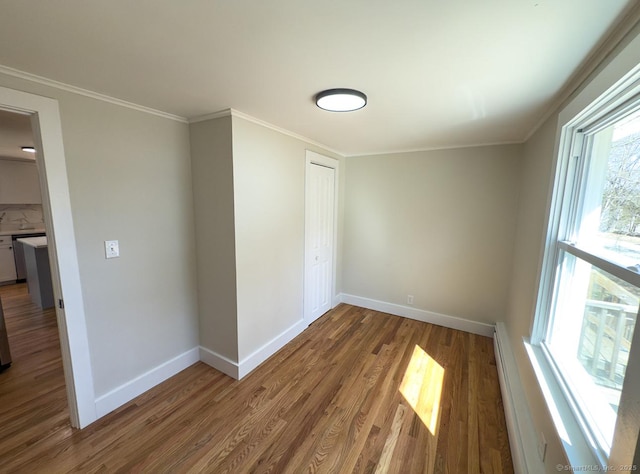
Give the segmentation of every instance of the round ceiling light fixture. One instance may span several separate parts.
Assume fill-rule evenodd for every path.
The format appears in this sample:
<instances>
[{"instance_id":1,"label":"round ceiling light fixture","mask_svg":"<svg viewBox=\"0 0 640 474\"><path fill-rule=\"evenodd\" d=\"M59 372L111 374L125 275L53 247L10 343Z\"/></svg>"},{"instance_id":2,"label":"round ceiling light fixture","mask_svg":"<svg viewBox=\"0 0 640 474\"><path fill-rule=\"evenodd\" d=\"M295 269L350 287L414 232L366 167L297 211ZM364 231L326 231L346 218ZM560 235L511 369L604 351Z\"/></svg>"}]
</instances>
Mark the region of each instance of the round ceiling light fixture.
<instances>
[{"instance_id":1,"label":"round ceiling light fixture","mask_svg":"<svg viewBox=\"0 0 640 474\"><path fill-rule=\"evenodd\" d=\"M35 153L36 151L34 147L32 146L23 146L21 147L22 151L30 153Z\"/></svg>"},{"instance_id":2,"label":"round ceiling light fixture","mask_svg":"<svg viewBox=\"0 0 640 474\"><path fill-rule=\"evenodd\" d=\"M342 88L337 88L335 89L331 89L320 92L315 96L316 104L321 109L334 112L345 112L354 111L363 108L367 103L367 96L363 93L357 90Z\"/></svg>"}]
</instances>

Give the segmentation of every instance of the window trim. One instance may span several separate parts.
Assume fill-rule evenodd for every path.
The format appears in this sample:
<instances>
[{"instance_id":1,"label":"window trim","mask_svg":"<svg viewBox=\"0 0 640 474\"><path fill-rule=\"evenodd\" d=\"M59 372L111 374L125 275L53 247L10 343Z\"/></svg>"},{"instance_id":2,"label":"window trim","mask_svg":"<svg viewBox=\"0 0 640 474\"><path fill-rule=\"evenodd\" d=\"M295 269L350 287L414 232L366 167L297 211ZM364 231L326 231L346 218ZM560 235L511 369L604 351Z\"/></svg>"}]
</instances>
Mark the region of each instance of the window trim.
<instances>
[{"instance_id":1,"label":"window trim","mask_svg":"<svg viewBox=\"0 0 640 474\"><path fill-rule=\"evenodd\" d=\"M550 414L570 465L581 466L606 465L606 459L599 456L597 446L593 438L585 433L583 421L574 415L574 402L572 398L566 396L566 388L554 365L550 360L543 345L539 344L534 344L529 340L525 339L524 344Z\"/></svg>"},{"instance_id":2,"label":"window trim","mask_svg":"<svg viewBox=\"0 0 640 474\"><path fill-rule=\"evenodd\" d=\"M640 282L640 273L588 252L571 241L576 234L576 217L581 210L582 202L572 196L580 192L586 184L581 175L588 166L581 161L591 155L585 152L591 141L589 137L617 120L631 109L640 106L640 63L589 105L567 120L563 120L573 103L560 113L561 126L557 143L558 154L553 166L553 181L548 199L549 207L546 223L546 231L539 275L535 309L530 339L525 341L526 348L569 461L574 465L587 465L596 462L604 467L612 462L629 461L633 460L633 452L629 453L631 445L635 447L640 426L640 416L621 404L637 402L640 398L640 387L631 387L631 395L625 393L628 385L639 385L625 382L611 449L608 457L600 448L579 410L575 410L575 402L544 342L553 315L554 294L559 270L558 263L561 250L603 269L611 274L636 285ZM640 359L640 330L634 332L633 342L630 359ZM639 364L630 362L627 371ZM569 215L565 216L570 203Z\"/></svg>"},{"instance_id":3,"label":"window trim","mask_svg":"<svg viewBox=\"0 0 640 474\"><path fill-rule=\"evenodd\" d=\"M559 238L561 234L567 235L566 228L568 224L561 219L562 208L570 201L574 186L578 186L578 157L582 155L582 148L585 143L584 131L595 132L592 128L606 121L615 115L620 116L616 112L625 112L633 106L630 102L636 96L640 97L640 64L624 78L564 125L560 131L558 158L554 163L553 174L553 184L549 198L550 205L546 223L546 233L543 257L538 284L538 291L531 337L532 344L538 344L543 340L546 333L553 295L558 247ZM574 220L571 215L569 220ZM576 208L571 212L577 212Z\"/></svg>"}]
</instances>

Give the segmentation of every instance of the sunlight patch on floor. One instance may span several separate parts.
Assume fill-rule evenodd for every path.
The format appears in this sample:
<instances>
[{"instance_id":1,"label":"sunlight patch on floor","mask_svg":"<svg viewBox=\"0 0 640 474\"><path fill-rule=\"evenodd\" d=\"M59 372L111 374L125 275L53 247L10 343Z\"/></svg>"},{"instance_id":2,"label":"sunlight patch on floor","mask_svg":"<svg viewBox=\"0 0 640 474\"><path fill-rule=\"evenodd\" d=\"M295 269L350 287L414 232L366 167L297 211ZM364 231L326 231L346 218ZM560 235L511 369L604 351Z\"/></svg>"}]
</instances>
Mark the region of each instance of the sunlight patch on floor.
<instances>
[{"instance_id":1,"label":"sunlight patch on floor","mask_svg":"<svg viewBox=\"0 0 640 474\"><path fill-rule=\"evenodd\" d=\"M416 345L410 362L408 366L399 389L401 393L434 437L436 434L440 409L441 394L444 376L444 369L420 347Z\"/></svg>"}]
</instances>

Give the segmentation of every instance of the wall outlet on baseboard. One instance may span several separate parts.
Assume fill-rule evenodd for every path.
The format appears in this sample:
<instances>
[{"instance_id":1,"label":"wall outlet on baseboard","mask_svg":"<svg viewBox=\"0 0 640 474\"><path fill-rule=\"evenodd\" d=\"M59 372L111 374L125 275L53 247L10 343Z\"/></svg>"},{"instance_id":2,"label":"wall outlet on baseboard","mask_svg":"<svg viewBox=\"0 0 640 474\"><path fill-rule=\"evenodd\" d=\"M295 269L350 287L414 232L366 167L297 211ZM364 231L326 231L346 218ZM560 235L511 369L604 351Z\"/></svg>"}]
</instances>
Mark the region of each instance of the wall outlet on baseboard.
<instances>
[{"instance_id":1,"label":"wall outlet on baseboard","mask_svg":"<svg viewBox=\"0 0 640 474\"><path fill-rule=\"evenodd\" d=\"M409 305L413 305L414 301L414 296L412 295L407 295L407 304Z\"/></svg>"},{"instance_id":2,"label":"wall outlet on baseboard","mask_svg":"<svg viewBox=\"0 0 640 474\"><path fill-rule=\"evenodd\" d=\"M541 432L540 432L538 441L538 445L537 447L538 453L542 461L544 462L546 456L547 442L545 437L543 433Z\"/></svg>"}]
</instances>

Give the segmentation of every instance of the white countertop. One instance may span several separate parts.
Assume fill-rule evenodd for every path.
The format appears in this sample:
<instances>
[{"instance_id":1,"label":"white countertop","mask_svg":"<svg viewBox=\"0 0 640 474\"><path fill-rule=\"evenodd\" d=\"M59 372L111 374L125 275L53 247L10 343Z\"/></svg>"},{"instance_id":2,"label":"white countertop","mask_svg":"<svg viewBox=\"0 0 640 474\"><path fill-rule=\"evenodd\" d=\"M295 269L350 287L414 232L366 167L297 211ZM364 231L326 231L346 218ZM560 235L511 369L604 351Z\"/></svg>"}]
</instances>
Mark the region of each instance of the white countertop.
<instances>
[{"instance_id":1,"label":"white countertop","mask_svg":"<svg viewBox=\"0 0 640 474\"><path fill-rule=\"evenodd\" d=\"M43 237L39 237L21 238L17 239L17 241L35 248L40 248L47 247L47 238L48 237L44 236Z\"/></svg>"}]
</instances>

